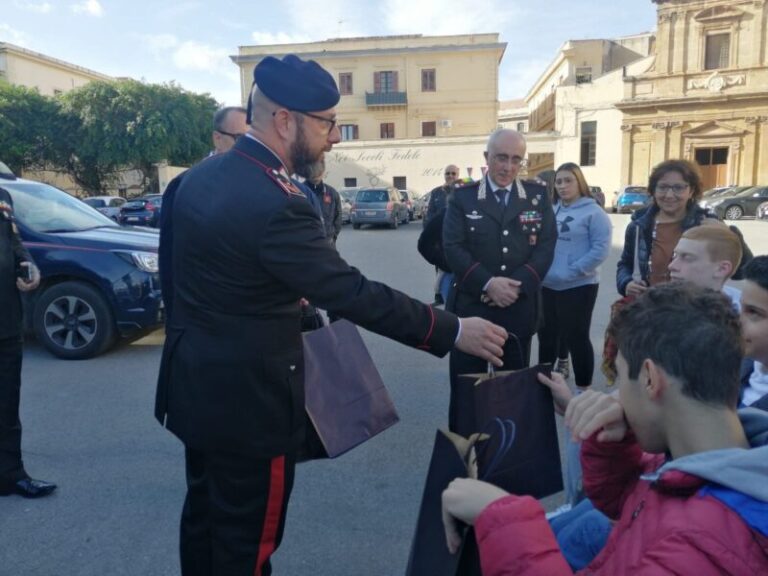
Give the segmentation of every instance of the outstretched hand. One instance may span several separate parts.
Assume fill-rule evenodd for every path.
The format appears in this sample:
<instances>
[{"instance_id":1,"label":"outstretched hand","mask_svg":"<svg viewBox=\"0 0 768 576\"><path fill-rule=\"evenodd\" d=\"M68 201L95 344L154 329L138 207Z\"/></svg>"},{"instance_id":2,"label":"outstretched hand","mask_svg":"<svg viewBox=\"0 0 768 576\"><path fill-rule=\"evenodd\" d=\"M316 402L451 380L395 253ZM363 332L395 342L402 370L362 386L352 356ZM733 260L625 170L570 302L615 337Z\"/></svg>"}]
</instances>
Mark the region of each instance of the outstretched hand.
<instances>
[{"instance_id":1,"label":"outstretched hand","mask_svg":"<svg viewBox=\"0 0 768 576\"><path fill-rule=\"evenodd\" d=\"M573 399L573 394L567 384L561 373L552 371L551 378L542 373L537 374L539 382L546 386L551 390L555 407L556 414L564 415L569 402Z\"/></svg>"},{"instance_id":2,"label":"outstretched hand","mask_svg":"<svg viewBox=\"0 0 768 576\"><path fill-rule=\"evenodd\" d=\"M455 347L461 351L478 357L491 363L498 367L503 367L503 347L508 335L506 330L482 318L461 318L461 333Z\"/></svg>"}]
</instances>

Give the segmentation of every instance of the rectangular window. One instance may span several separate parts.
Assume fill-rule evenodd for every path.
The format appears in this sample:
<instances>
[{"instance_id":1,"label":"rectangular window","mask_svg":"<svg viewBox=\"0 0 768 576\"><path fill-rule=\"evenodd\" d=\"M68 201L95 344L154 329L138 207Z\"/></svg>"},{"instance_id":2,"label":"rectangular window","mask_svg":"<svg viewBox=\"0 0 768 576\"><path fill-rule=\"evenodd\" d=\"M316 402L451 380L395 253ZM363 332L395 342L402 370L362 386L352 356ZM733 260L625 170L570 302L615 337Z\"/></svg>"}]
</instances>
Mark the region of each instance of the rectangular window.
<instances>
[{"instance_id":1,"label":"rectangular window","mask_svg":"<svg viewBox=\"0 0 768 576\"><path fill-rule=\"evenodd\" d=\"M341 95L349 95L353 94L353 84L352 73L339 73L339 91Z\"/></svg>"},{"instance_id":2,"label":"rectangular window","mask_svg":"<svg viewBox=\"0 0 768 576\"><path fill-rule=\"evenodd\" d=\"M422 122L421 127L422 125L422 137L432 137L436 136L436 121L430 121L428 122Z\"/></svg>"},{"instance_id":3,"label":"rectangular window","mask_svg":"<svg viewBox=\"0 0 768 576\"><path fill-rule=\"evenodd\" d=\"M397 71L383 71L374 73L374 93L389 93L398 91L398 75Z\"/></svg>"},{"instance_id":4,"label":"rectangular window","mask_svg":"<svg viewBox=\"0 0 768 576\"><path fill-rule=\"evenodd\" d=\"M344 180L344 187L351 188L357 187L357 178L353 177L345 177Z\"/></svg>"},{"instance_id":5,"label":"rectangular window","mask_svg":"<svg viewBox=\"0 0 768 576\"><path fill-rule=\"evenodd\" d=\"M518 122L517 125L516 130L521 133L523 133L526 131L525 128L525 123L523 122Z\"/></svg>"},{"instance_id":6,"label":"rectangular window","mask_svg":"<svg viewBox=\"0 0 768 576\"><path fill-rule=\"evenodd\" d=\"M596 159L596 133L597 121L587 121L581 123L581 135L580 158L580 166L594 166Z\"/></svg>"},{"instance_id":7,"label":"rectangular window","mask_svg":"<svg viewBox=\"0 0 768 576\"><path fill-rule=\"evenodd\" d=\"M422 92L436 92L436 69L423 69L421 72L421 76Z\"/></svg>"},{"instance_id":8,"label":"rectangular window","mask_svg":"<svg viewBox=\"0 0 768 576\"><path fill-rule=\"evenodd\" d=\"M354 124L340 124L339 127L341 134L342 141L355 140L359 140L359 130L358 125Z\"/></svg>"},{"instance_id":9,"label":"rectangular window","mask_svg":"<svg viewBox=\"0 0 768 576\"><path fill-rule=\"evenodd\" d=\"M718 148L697 148L695 151L695 162L701 166L722 165L727 164L728 160L728 153L729 149L726 147L722 147Z\"/></svg>"},{"instance_id":10,"label":"rectangular window","mask_svg":"<svg viewBox=\"0 0 768 576\"><path fill-rule=\"evenodd\" d=\"M576 67L576 73L575 80L577 84L592 83L592 67Z\"/></svg>"},{"instance_id":11,"label":"rectangular window","mask_svg":"<svg viewBox=\"0 0 768 576\"><path fill-rule=\"evenodd\" d=\"M705 70L709 70L725 68L729 68L730 52L730 33L722 33L720 34L714 34L706 36L706 41Z\"/></svg>"},{"instance_id":12,"label":"rectangular window","mask_svg":"<svg viewBox=\"0 0 768 576\"><path fill-rule=\"evenodd\" d=\"M393 177L393 186L399 190L404 190L407 188L406 181L406 177L404 176L397 176Z\"/></svg>"},{"instance_id":13,"label":"rectangular window","mask_svg":"<svg viewBox=\"0 0 768 576\"><path fill-rule=\"evenodd\" d=\"M395 123L380 123L380 135L381 139L390 139L395 138Z\"/></svg>"}]
</instances>

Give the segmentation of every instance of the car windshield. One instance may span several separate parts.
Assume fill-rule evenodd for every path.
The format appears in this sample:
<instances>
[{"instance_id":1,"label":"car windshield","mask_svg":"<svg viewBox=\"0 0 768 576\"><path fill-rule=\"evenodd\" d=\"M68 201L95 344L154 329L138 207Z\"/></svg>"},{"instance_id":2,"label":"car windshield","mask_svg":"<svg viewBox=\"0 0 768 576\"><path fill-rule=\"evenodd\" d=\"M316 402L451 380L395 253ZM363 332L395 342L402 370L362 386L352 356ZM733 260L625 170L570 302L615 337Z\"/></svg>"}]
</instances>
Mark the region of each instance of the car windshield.
<instances>
[{"instance_id":1,"label":"car windshield","mask_svg":"<svg viewBox=\"0 0 768 576\"><path fill-rule=\"evenodd\" d=\"M87 204L92 207L97 208L105 207L105 202L103 199L97 198L86 198L82 200Z\"/></svg>"},{"instance_id":2,"label":"car windshield","mask_svg":"<svg viewBox=\"0 0 768 576\"><path fill-rule=\"evenodd\" d=\"M647 194L646 189L641 187L629 187L625 189L624 194Z\"/></svg>"},{"instance_id":3,"label":"car windshield","mask_svg":"<svg viewBox=\"0 0 768 576\"><path fill-rule=\"evenodd\" d=\"M763 190L762 188L758 187L750 187L737 194L736 193L736 197L750 197L754 195Z\"/></svg>"},{"instance_id":4,"label":"car windshield","mask_svg":"<svg viewBox=\"0 0 768 576\"><path fill-rule=\"evenodd\" d=\"M42 233L65 232L73 232L102 227L119 227L115 222L80 200L54 187L42 183L18 181L1 185L10 192L14 204L14 210L19 223L36 232Z\"/></svg>"},{"instance_id":5,"label":"car windshield","mask_svg":"<svg viewBox=\"0 0 768 576\"><path fill-rule=\"evenodd\" d=\"M389 198L387 190L381 189L371 189L369 190L363 190L359 191L356 200L358 202L388 202Z\"/></svg>"}]
</instances>

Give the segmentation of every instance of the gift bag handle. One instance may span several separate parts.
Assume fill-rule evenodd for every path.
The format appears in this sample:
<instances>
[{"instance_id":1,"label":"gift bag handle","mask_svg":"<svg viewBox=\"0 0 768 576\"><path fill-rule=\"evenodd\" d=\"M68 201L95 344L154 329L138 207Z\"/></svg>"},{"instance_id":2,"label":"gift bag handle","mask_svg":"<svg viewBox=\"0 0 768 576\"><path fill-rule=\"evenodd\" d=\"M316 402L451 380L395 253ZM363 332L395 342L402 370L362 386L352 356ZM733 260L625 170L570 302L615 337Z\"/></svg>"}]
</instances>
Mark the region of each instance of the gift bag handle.
<instances>
[{"instance_id":1,"label":"gift bag handle","mask_svg":"<svg viewBox=\"0 0 768 576\"><path fill-rule=\"evenodd\" d=\"M507 335L513 339L517 346L517 348L521 361L523 361L523 350L522 345L519 338L513 333L507 330ZM496 373L495 367L488 361L487 368L487 373L488 377L494 377Z\"/></svg>"}]
</instances>

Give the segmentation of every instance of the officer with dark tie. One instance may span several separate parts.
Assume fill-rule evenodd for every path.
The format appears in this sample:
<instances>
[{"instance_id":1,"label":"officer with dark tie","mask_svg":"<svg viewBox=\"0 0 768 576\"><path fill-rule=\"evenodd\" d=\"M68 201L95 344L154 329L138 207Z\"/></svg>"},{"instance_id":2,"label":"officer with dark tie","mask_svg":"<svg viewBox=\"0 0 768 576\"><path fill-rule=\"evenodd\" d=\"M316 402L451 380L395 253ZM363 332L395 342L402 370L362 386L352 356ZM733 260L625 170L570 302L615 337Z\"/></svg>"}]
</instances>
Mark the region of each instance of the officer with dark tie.
<instances>
[{"instance_id":1,"label":"officer with dark tie","mask_svg":"<svg viewBox=\"0 0 768 576\"><path fill-rule=\"evenodd\" d=\"M529 366L531 339L537 328L541 281L552 263L557 236L554 214L545 187L535 182L520 180L519 174L526 152L526 141L519 132L504 129L495 131L489 138L485 154L488 170L483 179L456 188L449 201L443 229L443 242L446 259L455 276L446 309L462 316L467 315L483 317L505 328L511 334L504 348L504 370L512 370ZM474 423L472 397L463 397L455 382L458 374L485 372L487 365L482 360L454 350L450 357L451 397L449 415L449 429L464 435L473 431Z\"/></svg>"},{"instance_id":2,"label":"officer with dark tie","mask_svg":"<svg viewBox=\"0 0 768 576\"><path fill-rule=\"evenodd\" d=\"M249 131L229 150L191 168L180 183L173 209L174 230L172 260L176 306L167 326L156 399L156 417L185 444L187 493L181 520L180 546L182 575L259 576L271 574L270 558L281 542L287 506L293 483L297 449L304 436L304 375L299 304L301 297L375 332L442 357L454 347L500 365L506 331L481 318L462 318L434 309L382 284L369 280L347 264L327 241L320 218L289 175L306 176L340 138L335 107L341 97L332 76L315 62L289 55L281 59L267 57L256 66L249 106Z\"/></svg>"}]
</instances>

